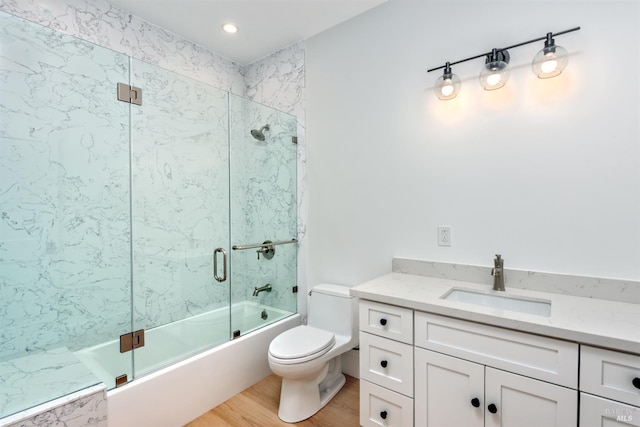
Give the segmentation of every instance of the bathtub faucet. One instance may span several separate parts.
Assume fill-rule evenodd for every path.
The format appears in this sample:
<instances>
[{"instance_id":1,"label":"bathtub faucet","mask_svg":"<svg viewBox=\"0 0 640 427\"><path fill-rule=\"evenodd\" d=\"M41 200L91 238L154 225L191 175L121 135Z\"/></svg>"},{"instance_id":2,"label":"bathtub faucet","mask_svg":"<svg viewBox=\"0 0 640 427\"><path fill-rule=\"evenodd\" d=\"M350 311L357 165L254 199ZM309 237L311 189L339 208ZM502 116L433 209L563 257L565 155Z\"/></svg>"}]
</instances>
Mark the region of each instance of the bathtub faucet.
<instances>
[{"instance_id":1,"label":"bathtub faucet","mask_svg":"<svg viewBox=\"0 0 640 427\"><path fill-rule=\"evenodd\" d=\"M272 291L272 286L269 284L267 284L261 287L255 287L253 292L253 296L255 297L259 295L260 292L265 292L263 291L270 292Z\"/></svg>"}]
</instances>

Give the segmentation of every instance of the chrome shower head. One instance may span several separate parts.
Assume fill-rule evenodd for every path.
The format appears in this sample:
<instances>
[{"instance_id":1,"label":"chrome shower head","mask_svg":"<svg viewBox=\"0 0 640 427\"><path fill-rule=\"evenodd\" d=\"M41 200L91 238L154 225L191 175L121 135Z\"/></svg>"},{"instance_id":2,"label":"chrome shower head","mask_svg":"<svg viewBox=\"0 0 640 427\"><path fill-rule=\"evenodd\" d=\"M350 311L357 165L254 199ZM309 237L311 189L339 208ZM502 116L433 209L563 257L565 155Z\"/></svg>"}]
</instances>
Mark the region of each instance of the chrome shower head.
<instances>
[{"instance_id":1,"label":"chrome shower head","mask_svg":"<svg viewBox=\"0 0 640 427\"><path fill-rule=\"evenodd\" d=\"M261 141L265 141L265 138L264 131L269 131L270 129L269 125L267 124L266 124L258 130L255 129L251 130L251 134L256 140Z\"/></svg>"}]
</instances>

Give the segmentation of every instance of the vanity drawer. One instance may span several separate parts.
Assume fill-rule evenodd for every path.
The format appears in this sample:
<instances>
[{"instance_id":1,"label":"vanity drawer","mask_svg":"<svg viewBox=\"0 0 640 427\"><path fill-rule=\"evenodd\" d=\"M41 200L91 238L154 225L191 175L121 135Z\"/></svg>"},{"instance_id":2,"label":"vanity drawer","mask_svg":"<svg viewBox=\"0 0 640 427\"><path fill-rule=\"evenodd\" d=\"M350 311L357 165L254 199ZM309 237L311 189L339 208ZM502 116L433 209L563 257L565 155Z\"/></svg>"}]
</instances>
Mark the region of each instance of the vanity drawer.
<instances>
[{"instance_id":1,"label":"vanity drawer","mask_svg":"<svg viewBox=\"0 0 640 427\"><path fill-rule=\"evenodd\" d=\"M447 354L471 361L495 367L507 371L527 376L563 386L576 389L578 377L578 344L550 338L475 323L421 312L415 312L415 346Z\"/></svg>"},{"instance_id":2,"label":"vanity drawer","mask_svg":"<svg viewBox=\"0 0 640 427\"><path fill-rule=\"evenodd\" d=\"M636 406L640 406L640 356L592 347L581 345L580 390L594 394L616 400Z\"/></svg>"},{"instance_id":3,"label":"vanity drawer","mask_svg":"<svg viewBox=\"0 0 640 427\"><path fill-rule=\"evenodd\" d=\"M640 427L640 408L605 399L580 392L579 425L589 427L605 427L612 426L621 427L626 425Z\"/></svg>"},{"instance_id":4,"label":"vanity drawer","mask_svg":"<svg viewBox=\"0 0 640 427\"><path fill-rule=\"evenodd\" d=\"M381 426L404 427L412 427L414 415L413 412L413 400L407 397L361 379L360 384L360 425L363 427L377 427Z\"/></svg>"},{"instance_id":5,"label":"vanity drawer","mask_svg":"<svg viewBox=\"0 0 640 427\"><path fill-rule=\"evenodd\" d=\"M369 381L410 397L413 397L413 346L363 332L360 332L360 377Z\"/></svg>"},{"instance_id":6,"label":"vanity drawer","mask_svg":"<svg viewBox=\"0 0 640 427\"><path fill-rule=\"evenodd\" d=\"M413 310L369 301L360 301L359 310L359 324L362 331L403 342L409 344L413 344Z\"/></svg>"}]
</instances>

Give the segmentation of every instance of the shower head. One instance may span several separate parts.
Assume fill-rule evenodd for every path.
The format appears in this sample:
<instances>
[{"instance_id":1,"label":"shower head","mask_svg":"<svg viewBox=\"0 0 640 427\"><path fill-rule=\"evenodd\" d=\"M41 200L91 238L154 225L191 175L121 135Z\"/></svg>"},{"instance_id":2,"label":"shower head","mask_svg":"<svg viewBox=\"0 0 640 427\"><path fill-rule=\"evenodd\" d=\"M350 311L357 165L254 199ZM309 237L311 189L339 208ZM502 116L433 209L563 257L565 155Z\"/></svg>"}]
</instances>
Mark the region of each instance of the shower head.
<instances>
[{"instance_id":1,"label":"shower head","mask_svg":"<svg viewBox=\"0 0 640 427\"><path fill-rule=\"evenodd\" d=\"M256 140L260 141L264 141L265 139L264 131L268 131L271 129L270 128L268 124L266 124L258 130L255 129L251 130L251 134Z\"/></svg>"}]
</instances>

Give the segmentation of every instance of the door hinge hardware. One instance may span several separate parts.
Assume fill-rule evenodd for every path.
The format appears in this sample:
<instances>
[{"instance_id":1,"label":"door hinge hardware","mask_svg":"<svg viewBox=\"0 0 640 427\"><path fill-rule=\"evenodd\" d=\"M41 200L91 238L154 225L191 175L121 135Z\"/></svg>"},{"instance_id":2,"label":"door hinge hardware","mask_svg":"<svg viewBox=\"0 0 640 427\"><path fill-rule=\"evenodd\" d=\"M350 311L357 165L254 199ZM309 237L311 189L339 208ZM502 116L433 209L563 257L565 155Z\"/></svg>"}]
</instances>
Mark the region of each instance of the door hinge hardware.
<instances>
[{"instance_id":1,"label":"door hinge hardware","mask_svg":"<svg viewBox=\"0 0 640 427\"><path fill-rule=\"evenodd\" d=\"M131 86L125 83L117 83L117 100L138 105L142 105L142 89L140 88Z\"/></svg>"},{"instance_id":2,"label":"door hinge hardware","mask_svg":"<svg viewBox=\"0 0 640 427\"><path fill-rule=\"evenodd\" d=\"M293 286L292 291L292 293L298 293L298 286L296 285L297 286Z\"/></svg>"},{"instance_id":3,"label":"door hinge hardware","mask_svg":"<svg viewBox=\"0 0 640 427\"><path fill-rule=\"evenodd\" d=\"M130 351L134 349L140 348L144 346L144 329L142 329L137 331L121 335L120 338L120 352L123 353Z\"/></svg>"},{"instance_id":4,"label":"door hinge hardware","mask_svg":"<svg viewBox=\"0 0 640 427\"><path fill-rule=\"evenodd\" d=\"M236 330L234 331L233 332L233 339L239 338L241 334L241 331L240 330Z\"/></svg>"},{"instance_id":5,"label":"door hinge hardware","mask_svg":"<svg viewBox=\"0 0 640 427\"><path fill-rule=\"evenodd\" d=\"M296 136L292 136L292 143L297 144L298 142L298 137Z\"/></svg>"},{"instance_id":6,"label":"door hinge hardware","mask_svg":"<svg viewBox=\"0 0 640 427\"><path fill-rule=\"evenodd\" d=\"M128 382L128 378L126 373L115 378L115 384L116 388L124 385Z\"/></svg>"}]
</instances>

